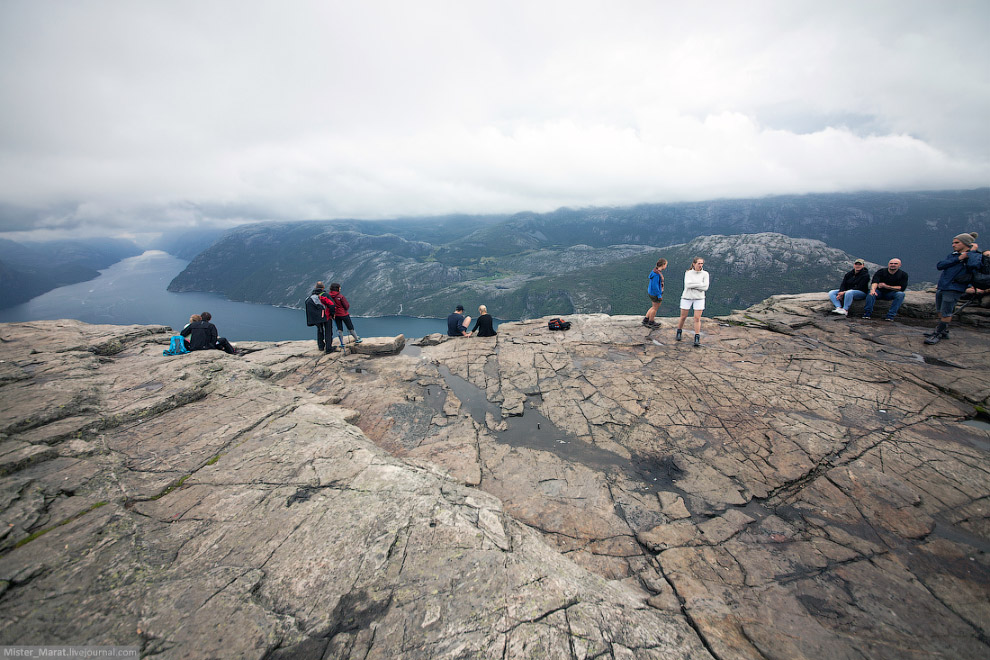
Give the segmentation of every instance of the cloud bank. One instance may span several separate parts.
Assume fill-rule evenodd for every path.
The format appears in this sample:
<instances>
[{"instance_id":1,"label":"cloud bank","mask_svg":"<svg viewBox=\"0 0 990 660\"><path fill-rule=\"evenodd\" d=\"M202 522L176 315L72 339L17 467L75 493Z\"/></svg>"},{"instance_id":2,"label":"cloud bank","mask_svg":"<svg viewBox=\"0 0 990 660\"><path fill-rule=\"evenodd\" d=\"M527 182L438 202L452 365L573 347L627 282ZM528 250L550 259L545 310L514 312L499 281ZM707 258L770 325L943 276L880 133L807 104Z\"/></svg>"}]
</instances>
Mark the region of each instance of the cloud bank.
<instances>
[{"instance_id":1,"label":"cloud bank","mask_svg":"<svg viewBox=\"0 0 990 660\"><path fill-rule=\"evenodd\" d=\"M376 218L453 213L492 213L811 192L969 188L990 185L989 5L984 2L615 2L295 2L282 5L255 1L142 3L8 0L0 5L0 233L39 230L123 234L270 219Z\"/></svg>"}]
</instances>

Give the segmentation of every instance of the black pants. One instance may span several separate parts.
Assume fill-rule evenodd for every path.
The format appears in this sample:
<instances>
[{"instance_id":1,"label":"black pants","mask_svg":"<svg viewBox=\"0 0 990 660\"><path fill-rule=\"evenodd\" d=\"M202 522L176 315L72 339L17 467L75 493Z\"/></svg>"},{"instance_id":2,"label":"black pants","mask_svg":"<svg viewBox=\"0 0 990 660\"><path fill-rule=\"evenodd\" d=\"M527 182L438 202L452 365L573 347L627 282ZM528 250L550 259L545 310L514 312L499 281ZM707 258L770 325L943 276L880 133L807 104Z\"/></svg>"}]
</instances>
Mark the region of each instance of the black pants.
<instances>
[{"instance_id":1,"label":"black pants","mask_svg":"<svg viewBox=\"0 0 990 660\"><path fill-rule=\"evenodd\" d=\"M327 321L325 322L316 324L318 349L322 351L326 351L330 349L332 345L333 334L331 321Z\"/></svg>"},{"instance_id":2,"label":"black pants","mask_svg":"<svg viewBox=\"0 0 990 660\"><path fill-rule=\"evenodd\" d=\"M235 354L235 349L226 338L222 337L217 339L216 348L222 350L229 354Z\"/></svg>"}]
</instances>

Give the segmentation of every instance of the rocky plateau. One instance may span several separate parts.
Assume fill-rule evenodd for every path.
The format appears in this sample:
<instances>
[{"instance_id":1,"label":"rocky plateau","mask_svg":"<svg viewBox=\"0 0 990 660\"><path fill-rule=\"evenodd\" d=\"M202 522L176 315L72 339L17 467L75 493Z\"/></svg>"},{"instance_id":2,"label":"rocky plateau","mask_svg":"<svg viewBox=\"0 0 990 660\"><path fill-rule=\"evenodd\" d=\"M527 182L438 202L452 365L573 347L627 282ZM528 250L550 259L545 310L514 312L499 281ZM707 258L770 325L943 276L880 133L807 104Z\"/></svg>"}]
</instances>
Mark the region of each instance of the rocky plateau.
<instances>
[{"instance_id":1,"label":"rocky plateau","mask_svg":"<svg viewBox=\"0 0 990 660\"><path fill-rule=\"evenodd\" d=\"M0 324L0 645L76 644L138 646L142 656L168 658L446 658L985 659L990 653L990 434L985 417L990 396L989 310L972 305L939 345L922 343L934 315L932 292L912 292L894 323L833 316L825 294L778 296L730 316L703 320L701 348L675 341L672 319L649 331L637 316L573 315L569 332L549 332L544 319L502 324L496 338L370 338L346 355L317 353L315 342L240 342L237 357L214 350L164 358L171 329L163 326L93 326L70 320Z\"/></svg>"}]
</instances>

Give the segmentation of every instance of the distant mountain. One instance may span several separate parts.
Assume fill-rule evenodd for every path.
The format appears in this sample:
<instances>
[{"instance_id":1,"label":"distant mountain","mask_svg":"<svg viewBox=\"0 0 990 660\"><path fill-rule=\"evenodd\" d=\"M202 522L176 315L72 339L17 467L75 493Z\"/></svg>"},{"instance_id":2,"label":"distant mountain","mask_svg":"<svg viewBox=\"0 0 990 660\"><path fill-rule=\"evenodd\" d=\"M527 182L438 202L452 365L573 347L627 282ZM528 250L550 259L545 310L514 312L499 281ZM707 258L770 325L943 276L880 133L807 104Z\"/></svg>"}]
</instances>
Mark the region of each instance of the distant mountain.
<instances>
[{"instance_id":1,"label":"distant mountain","mask_svg":"<svg viewBox=\"0 0 990 660\"><path fill-rule=\"evenodd\" d=\"M176 234L165 232L156 240L147 245L148 249L155 249L163 251L185 260L190 261L198 254L212 245L225 231L221 229L200 229L191 230Z\"/></svg>"},{"instance_id":2,"label":"distant mountain","mask_svg":"<svg viewBox=\"0 0 990 660\"><path fill-rule=\"evenodd\" d=\"M341 282L355 314L445 316L458 301L470 309L484 302L501 318L523 318L576 311L641 312L644 307L646 274L659 255L668 258L668 295L661 313L675 313L676 301L670 299L692 255L705 256L715 282L710 306L715 314L752 304L773 293L824 290L835 286L855 256L884 265L890 256L900 256L913 283L936 281L935 263L948 252L952 236L963 230L979 231L990 246L990 187L972 191L811 195L613 208L563 209L547 214L522 213L510 216L450 216L383 221L329 221L246 225L227 232L193 260L169 286L171 291L208 291L226 294L230 299L298 307L316 280Z\"/></svg>"},{"instance_id":3,"label":"distant mountain","mask_svg":"<svg viewBox=\"0 0 990 660\"><path fill-rule=\"evenodd\" d=\"M125 258L141 254L142 250L130 240L104 238L20 243L0 238L0 309L19 304L57 287L93 279L99 275L99 271Z\"/></svg>"},{"instance_id":4,"label":"distant mountain","mask_svg":"<svg viewBox=\"0 0 990 660\"><path fill-rule=\"evenodd\" d=\"M948 252L952 237L962 231L990 232L990 187L977 190L897 193L862 193L779 196L756 199L732 199L687 203L642 205L622 208L562 209L546 214L524 213L513 216L496 225L485 227L441 247L435 256L442 261L456 263L480 257L505 254L552 245L586 244L595 248L618 244L669 245L688 242L700 235L775 232L798 238L811 238L878 263L885 263L893 256L901 257L906 271L933 282L934 264Z\"/></svg>"}]
</instances>

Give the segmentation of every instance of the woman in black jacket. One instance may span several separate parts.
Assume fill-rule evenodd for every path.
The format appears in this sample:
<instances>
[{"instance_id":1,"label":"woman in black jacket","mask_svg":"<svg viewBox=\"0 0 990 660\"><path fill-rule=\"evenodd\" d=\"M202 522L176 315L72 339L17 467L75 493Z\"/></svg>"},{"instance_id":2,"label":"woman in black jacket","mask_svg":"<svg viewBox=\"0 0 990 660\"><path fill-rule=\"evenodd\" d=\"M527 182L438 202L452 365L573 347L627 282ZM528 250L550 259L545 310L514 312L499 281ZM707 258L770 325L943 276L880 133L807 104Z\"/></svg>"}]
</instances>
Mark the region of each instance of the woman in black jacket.
<instances>
[{"instance_id":1,"label":"woman in black jacket","mask_svg":"<svg viewBox=\"0 0 990 660\"><path fill-rule=\"evenodd\" d=\"M870 275L862 259L856 259L852 270L846 273L839 288L829 292L829 296L834 308L833 313L844 315L848 315L848 311L855 299L865 299L870 285Z\"/></svg>"},{"instance_id":2,"label":"woman in black jacket","mask_svg":"<svg viewBox=\"0 0 990 660\"><path fill-rule=\"evenodd\" d=\"M493 326L493 320L492 316L488 314L486 305L479 305L479 316L476 320L474 327L471 331L473 335L476 331L478 337L490 337L498 335Z\"/></svg>"}]
</instances>

